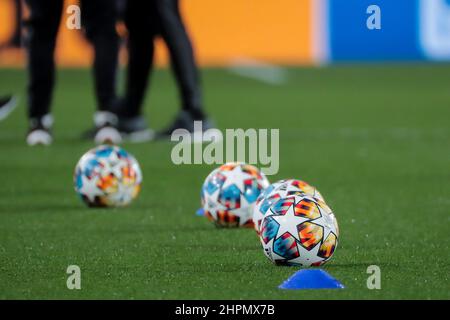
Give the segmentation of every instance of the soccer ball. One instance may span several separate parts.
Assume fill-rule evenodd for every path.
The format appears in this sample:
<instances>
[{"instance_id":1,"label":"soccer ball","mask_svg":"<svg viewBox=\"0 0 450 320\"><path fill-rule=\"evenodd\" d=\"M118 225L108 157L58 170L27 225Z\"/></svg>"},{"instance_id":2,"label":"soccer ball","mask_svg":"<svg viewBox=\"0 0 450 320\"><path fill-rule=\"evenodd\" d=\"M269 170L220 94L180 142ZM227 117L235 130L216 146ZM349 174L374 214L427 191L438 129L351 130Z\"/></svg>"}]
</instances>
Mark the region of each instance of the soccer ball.
<instances>
[{"instance_id":1,"label":"soccer ball","mask_svg":"<svg viewBox=\"0 0 450 320\"><path fill-rule=\"evenodd\" d=\"M110 207L125 206L135 199L139 193L142 181L142 175L140 167L136 159L122 148L115 146L102 145L90 150L83 155L76 166L74 174L74 179L75 189L85 203L91 207Z\"/></svg>"},{"instance_id":2,"label":"soccer ball","mask_svg":"<svg viewBox=\"0 0 450 320\"><path fill-rule=\"evenodd\" d=\"M264 174L257 167L243 163L237 163L234 162L225 164L211 172L205 180L201 190L201 200L205 215L210 220L220 227L238 227L243 226L250 227L253 225L252 220L253 207L258 197L264 189L268 187L269 183Z\"/></svg>"},{"instance_id":3,"label":"soccer ball","mask_svg":"<svg viewBox=\"0 0 450 320\"><path fill-rule=\"evenodd\" d=\"M280 199L292 195L309 195L322 201L324 201L324 199L320 193L316 188L301 180L291 179L284 179L276 182L269 186L258 198L255 205L253 215L253 220L255 229L258 234L260 229L261 223L264 216L272 204L276 202Z\"/></svg>"},{"instance_id":4,"label":"soccer ball","mask_svg":"<svg viewBox=\"0 0 450 320\"><path fill-rule=\"evenodd\" d=\"M261 225L260 238L265 254L271 261L278 265L315 266L321 265L328 261L332 256L338 244L339 231L337 221L331 209L322 200L306 195L293 195L282 198L270 207L263 220Z\"/></svg>"}]
</instances>

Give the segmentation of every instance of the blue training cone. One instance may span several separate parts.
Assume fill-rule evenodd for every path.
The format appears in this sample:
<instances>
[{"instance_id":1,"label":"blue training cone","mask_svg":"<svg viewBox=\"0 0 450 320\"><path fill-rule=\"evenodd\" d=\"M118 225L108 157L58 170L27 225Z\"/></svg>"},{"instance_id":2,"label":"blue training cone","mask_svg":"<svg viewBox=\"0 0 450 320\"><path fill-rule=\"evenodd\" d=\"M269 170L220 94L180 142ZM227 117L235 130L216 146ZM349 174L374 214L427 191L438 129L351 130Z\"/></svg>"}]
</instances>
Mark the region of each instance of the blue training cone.
<instances>
[{"instance_id":1,"label":"blue training cone","mask_svg":"<svg viewBox=\"0 0 450 320\"><path fill-rule=\"evenodd\" d=\"M196 213L197 216L204 216L204 210L205 209L201 208L197 210Z\"/></svg>"},{"instance_id":2,"label":"blue training cone","mask_svg":"<svg viewBox=\"0 0 450 320\"><path fill-rule=\"evenodd\" d=\"M339 281L334 278L328 273L321 269L303 269L295 273L278 287L281 289L331 289L343 289L344 287Z\"/></svg>"}]
</instances>

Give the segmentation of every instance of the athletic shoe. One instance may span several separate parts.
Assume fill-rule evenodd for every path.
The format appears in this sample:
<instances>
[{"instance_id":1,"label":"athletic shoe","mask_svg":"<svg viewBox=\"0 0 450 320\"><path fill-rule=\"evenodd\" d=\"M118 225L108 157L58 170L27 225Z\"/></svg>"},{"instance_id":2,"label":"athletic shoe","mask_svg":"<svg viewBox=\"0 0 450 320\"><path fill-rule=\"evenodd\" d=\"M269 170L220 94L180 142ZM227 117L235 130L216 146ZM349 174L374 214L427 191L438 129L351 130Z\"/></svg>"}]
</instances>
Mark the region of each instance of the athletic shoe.
<instances>
[{"instance_id":1,"label":"athletic shoe","mask_svg":"<svg viewBox=\"0 0 450 320\"><path fill-rule=\"evenodd\" d=\"M0 97L0 121L4 120L16 107L17 105L17 98L14 96L8 96L4 97Z\"/></svg>"},{"instance_id":2,"label":"athletic shoe","mask_svg":"<svg viewBox=\"0 0 450 320\"><path fill-rule=\"evenodd\" d=\"M214 126L211 120L207 119L201 120L195 120L193 116L189 112L181 111L175 119L173 123L166 129L158 133L158 138L165 139L170 139L174 131L178 129L183 129L189 133L193 138L193 142L211 141L211 136L205 137L204 134L207 131L214 136L215 132ZM201 125L197 122L201 121ZM198 135L199 132L202 135ZM217 138L214 140L217 141ZM222 135L218 135L219 137Z\"/></svg>"},{"instance_id":3,"label":"athletic shoe","mask_svg":"<svg viewBox=\"0 0 450 320\"><path fill-rule=\"evenodd\" d=\"M110 112L106 111L99 111L94 114L94 128L91 129L83 133L82 137L85 139L90 139L95 141L95 143L100 144L108 143L109 144L118 144L122 142L122 138L117 128L118 119L116 115Z\"/></svg>"},{"instance_id":4,"label":"athletic shoe","mask_svg":"<svg viewBox=\"0 0 450 320\"><path fill-rule=\"evenodd\" d=\"M120 133L117 128L118 121L116 115L110 112L104 111L99 111L94 114L94 121L97 131L95 135L94 140L96 144L106 144L104 143L113 144L119 144L123 141Z\"/></svg>"},{"instance_id":5,"label":"athletic shoe","mask_svg":"<svg viewBox=\"0 0 450 320\"><path fill-rule=\"evenodd\" d=\"M51 128L53 124L53 120L52 115L48 114L40 118L30 118L30 128L27 135L26 140L27 144L30 146L43 145L47 146L51 144L53 140L51 132Z\"/></svg>"},{"instance_id":6,"label":"athletic shoe","mask_svg":"<svg viewBox=\"0 0 450 320\"><path fill-rule=\"evenodd\" d=\"M122 137L120 133L115 127L110 126L107 126L100 128L97 132L94 138L95 143L98 144L111 144L116 145L121 143L122 141Z\"/></svg>"},{"instance_id":7,"label":"athletic shoe","mask_svg":"<svg viewBox=\"0 0 450 320\"><path fill-rule=\"evenodd\" d=\"M132 118L121 117L119 118L118 127L119 130L125 141L126 140L135 143L147 142L153 140L155 137L155 132L151 129L149 127L144 117L142 116L130 117Z\"/></svg>"}]
</instances>

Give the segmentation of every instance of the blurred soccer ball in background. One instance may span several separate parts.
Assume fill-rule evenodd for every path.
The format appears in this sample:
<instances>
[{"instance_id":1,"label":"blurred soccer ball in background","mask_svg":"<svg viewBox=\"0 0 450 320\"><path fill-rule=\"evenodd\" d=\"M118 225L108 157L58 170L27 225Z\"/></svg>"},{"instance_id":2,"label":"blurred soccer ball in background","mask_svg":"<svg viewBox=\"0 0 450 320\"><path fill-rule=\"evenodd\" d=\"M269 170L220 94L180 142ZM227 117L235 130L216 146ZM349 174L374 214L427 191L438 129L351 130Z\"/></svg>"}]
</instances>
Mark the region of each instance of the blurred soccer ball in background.
<instances>
[{"instance_id":1,"label":"blurred soccer ball in background","mask_svg":"<svg viewBox=\"0 0 450 320\"><path fill-rule=\"evenodd\" d=\"M252 220L253 208L259 195L269 186L269 182L263 173L256 167L248 164L232 162L223 165L211 172L205 180L201 190L201 200L205 216L219 227L238 227L242 226L251 227L253 224Z\"/></svg>"},{"instance_id":2,"label":"blurred soccer ball in background","mask_svg":"<svg viewBox=\"0 0 450 320\"><path fill-rule=\"evenodd\" d=\"M74 176L75 189L85 203L91 207L112 207L125 206L135 199L139 193L142 181L142 173L139 165L136 159L122 148L115 146L103 145L90 150L83 155L76 166Z\"/></svg>"},{"instance_id":3,"label":"blurred soccer ball in background","mask_svg":"<svg viewBox=\"0 0 450 320\"><path fill-rule=\"evenodd\" d=\"M276 182L270 185L258 198L255 205L253 215L253 220L256 232L259 234L261 224L262 220L270 207L280 199L292 195L308 195L320 200L324 202L324 198L316 188L310 185L304 181L295 179L284 179Z\"/></svg>"}]
</instances>

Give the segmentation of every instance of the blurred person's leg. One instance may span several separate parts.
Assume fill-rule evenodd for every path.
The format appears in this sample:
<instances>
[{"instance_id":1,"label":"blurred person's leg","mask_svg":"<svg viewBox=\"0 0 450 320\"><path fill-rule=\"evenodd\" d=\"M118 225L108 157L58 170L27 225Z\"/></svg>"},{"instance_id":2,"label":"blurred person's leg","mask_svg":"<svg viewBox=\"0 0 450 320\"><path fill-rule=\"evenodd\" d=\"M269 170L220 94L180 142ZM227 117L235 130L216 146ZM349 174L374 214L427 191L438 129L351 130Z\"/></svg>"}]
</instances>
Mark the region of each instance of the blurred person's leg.
<instances>
[{"instance_id":1,"label":"blurred person's leg","mask_svg":"<svg viewBox=\"0 0 450 320\"><path fill-rule=\"evenodd\" d=\"M117 11L115 2L110 0L81 0L82 23L88 39L93 45L95 54L93 66L93 72L97 105L97 111L94 116L94 120L96 128L92 131L94 139L99 143L108 142L119 143L121 139L120 135L115 127L117 126L117 118L113 112L117 99L116 94L116 79L118 58L119 42L118 36L116 31Z\"/></svg>"},{"instance_id":2,"label":"blurred person's leg","mask_svg":"<svg viewBox=\"0 0 450 320\"><path fill-rule=\"evenodd\" d=\"M193 131L193 120L204 120L204 130L212 126L206 118L203 110L202 93L200 82L199 71L195 59L191 42L186 30L180 14L179 5L179 0L155 0L157 12L161 25L161 34L168 47L171 58L171 63L181 95L182 105L182 110L173 124L163 132L163 135L170 135L172 131L178 128L184 128Z\"/></svg>"},{"instance_id":3,"label":"blurred person's leg","mask_svg":"<svg viewBox=\"0 0 450 320\"><path fill-rule=\"evenodd\" d=\"M128 0L125 18L126 25L129 33L129 44L128 48L129 54L126 97L125 102L120 114L119 126L122 132L138 131L146 127L145 119L140 114L152 66L154 49L153 39L159 34L163 36L171 55L172 65L178 85L182 102L182 110L174 122L163 132L164 136L170 135L176 128L185 128L193 132L193 120L204 120L204 129L211 128L210 122L206 119L202 110L201 93L197 66L196 65L190 40L186 32L179 13L178 1L170 0L136 1Z\"/></svg>"},{"instance_id":4,"label":"blurred person's leg","mask_svg":"<svg viewBox=\"0 0 450 320\"><path fill-rule=\"evenodd\" d=\"M113 1L109 0L82 0L81 5L82 19L82 23L85 28L87 38L93 45L95 53L93 68L97 106L98 110L105 111L109 111L115 102L116 96L116 80L118 57L118 36L115 29L116 19L116 8Z\"/></svg>"},{"instance_id":5,"label":"blurred person's leg","mask_svg":"<svg viewBox=\"0 0 450 320\"><path fill-rule=\"evenodd\" d=\"M29 81L28 85L29 103L29 114L30 118L39 118L49 113L55 76L54 51L57 33L61 15L63 1L26 0L30 11L30 16L26 25L28 26L27 35L28 63Z\"/></svg>"},{"instance_id":6,"label":"blurred person's leg","mask_svg":"<svg viewBox=\"0 0 450 320\"><path fill-rule=\"evenodd\" d=\"M129 33L128 40L128 64L125 101L126 107L121 111L121 116L126 117L134 117L140 115L142 106L149 80L149 76L153 66L154 44L154 38L156 34L157 22L154 13L154 5L153 1L138 1L128 0L125 15L125 23Z\"/></svg>"},{"instance_id":7,"label":"blurred person's leg","mask_svg":"<svg viewBox=\"0 0 450 320\"><path fill-rule=\"evenodd\" d=\"M155 14L154 1L138 1L128 0L126 4L124 19L128 32L128 61L125 98L122 107L118 112L119 116L119 128L122 134L129 140L137 142L147 141L152 139L154 135L153 131L149 129L146 120L141 114L142 107L151 71L153 66L154 44L154 39L158 31L158 20Z\"/></svg>"},{"instance_id":8,"label":"blurred person's leg","mask_svg":"<svg viewBox=\"0 0 450 320\"><path fill-rule=\"evenodd\" d=\"M26 41L28 57L28 115L30 119L30 130L26 140L30 145L41 144L50 144L52 139L50 132L50 128L52 124L52 120L49 114L55 76L54 51L57 33L62 11L63 0L26 0L30 13L29 19L26 23L27 29L27 37Z\"/></svg>"}]
</instances>

